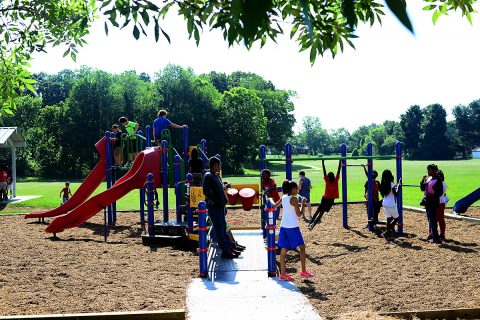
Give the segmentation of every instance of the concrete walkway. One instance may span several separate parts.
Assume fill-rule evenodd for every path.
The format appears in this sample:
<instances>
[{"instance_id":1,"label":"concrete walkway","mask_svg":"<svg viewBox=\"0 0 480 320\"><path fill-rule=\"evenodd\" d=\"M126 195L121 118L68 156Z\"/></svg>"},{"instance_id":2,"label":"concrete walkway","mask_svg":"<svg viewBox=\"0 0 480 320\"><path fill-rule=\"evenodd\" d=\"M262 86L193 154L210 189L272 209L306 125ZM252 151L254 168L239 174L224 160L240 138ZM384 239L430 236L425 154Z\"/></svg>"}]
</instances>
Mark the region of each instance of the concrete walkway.
<instances>
[{"instance_id":1,"label":"concrete walkway","mask_svg":"<svg viewBox=\"0 0 480 320\"><path fill-rule=\"evenodd\" d=\"M244 320L267 319L280 319L317 320L321 318L310 303L293 283L280 281L276 278L267 278L267 254L262 237L262 231L234 231L234 235L237 241L243 245L247 246L247 250L238 259L230 260L224 260L220 258L220 250L213 248L209 254L209 279L194 279L188 288L187 297L187 304L188 320L206 319L213 320L217 319L228 320L240 319Z\"/></svg>"},{"instance_id":2,"label":"concrete walkway","mask_svg":"<svg viewBox=\"0 0 480 320\"><path fill-rule=\"evenodd\" d=\"M27 201L29 200L39 198L43 196L17 196L15 197L10 199L6 201L0 201L0 204L4 204L17 203Z\"/></svg>"}]
</instances>

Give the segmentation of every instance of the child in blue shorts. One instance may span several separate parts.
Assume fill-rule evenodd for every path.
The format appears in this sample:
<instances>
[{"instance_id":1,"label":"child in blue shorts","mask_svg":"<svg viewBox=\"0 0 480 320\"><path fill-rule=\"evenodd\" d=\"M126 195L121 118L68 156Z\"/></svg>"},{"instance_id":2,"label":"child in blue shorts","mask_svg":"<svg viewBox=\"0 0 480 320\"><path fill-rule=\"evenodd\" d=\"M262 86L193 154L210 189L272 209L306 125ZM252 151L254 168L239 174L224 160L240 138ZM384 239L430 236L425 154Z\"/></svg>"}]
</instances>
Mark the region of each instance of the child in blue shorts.
<instances>
[{"instance_id":1,"label":"child in blue shorts","mask_svg":"<svg viewBox=\"0 0 480 320\"><path fill-rule=\"evenodd\" d=\"M289 250L299 248L300 252L300 258L302 271L299 276L306 279L315 276L306 270L306 263L305 244L299 226L299 219L304 211L306 202L306 199L298 196L298 186L296 182L290 181L285 181L282 186L284 195L273 207L278 208L281 204L283 208L283 213L278 241L278 245L281 249L281 257L280 255L281 265L280 280L285 281L293 281L292 277L286 273L286 255ZM299 205L299 197L301 200L301 208Z\"/></svg>"}]
</instances>

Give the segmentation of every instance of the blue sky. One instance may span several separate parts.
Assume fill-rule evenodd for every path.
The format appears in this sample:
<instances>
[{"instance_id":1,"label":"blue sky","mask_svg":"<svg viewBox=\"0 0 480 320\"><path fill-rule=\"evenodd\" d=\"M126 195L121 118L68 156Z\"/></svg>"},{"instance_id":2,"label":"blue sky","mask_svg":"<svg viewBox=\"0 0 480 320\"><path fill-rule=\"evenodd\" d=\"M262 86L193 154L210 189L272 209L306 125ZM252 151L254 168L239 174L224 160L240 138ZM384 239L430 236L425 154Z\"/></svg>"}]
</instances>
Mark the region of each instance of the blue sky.
<instances>
[{"instance_id":1,"label":"blue sky","mask_svg":"<svg viewBox=\"0 0 480 320\"><path fill-rule=\"evenodd\" d=\"M431 12L422 11L422 1L409 2L409 11L416 33L412 35L400 25L387 9L382 26L360 26L357 33L360 38L355 41L356 50L349 49L333 58L328 55L318 58L314 66L310 65L308 53L299 53L297 43L285 36L280 38L277 44L270 42L261 50L258 45L249 51L242 46L228 47L220 32L204 32L199 46L192 40L188 40L186 25L182 18L170 14L162 25L172 38L172 44L163 39L155 43L153 37L135 40L127 28L122 31L112 30L105 36L102 20L98 22L87 39L90 44L81 50L76 63L67 58L62 58L63 50L50 49L48 54L37 54L32 62L32 72L44 71L54 73L66 68L77 69L81 64L116 73L131 69L152 74L170 63L191 67L198 74L214 70L229 73L237 70L254 72L273 82L279 88L297 91L295 102L297 123L306 115L319 116L323 126L329 129L344 127L352 131L362 124L395 120L412 104L424 106L433 103L440 103L448 110L458 104L465 104L480 97L478 78L480 74L480 21L478 15L474 15L473 27L458 13L441 17L434 27L431 18Z\"/></svg>"}]
</instances>

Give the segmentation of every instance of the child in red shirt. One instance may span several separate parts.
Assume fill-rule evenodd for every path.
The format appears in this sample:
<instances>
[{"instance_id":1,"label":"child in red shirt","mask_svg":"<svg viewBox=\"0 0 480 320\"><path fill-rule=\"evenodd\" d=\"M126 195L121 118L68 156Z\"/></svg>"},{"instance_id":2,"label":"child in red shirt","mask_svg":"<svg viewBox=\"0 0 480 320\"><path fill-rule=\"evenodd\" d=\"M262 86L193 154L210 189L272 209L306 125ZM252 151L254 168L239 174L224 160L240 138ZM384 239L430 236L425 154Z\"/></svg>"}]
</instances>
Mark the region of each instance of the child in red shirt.
<instances>
[{"instance_id":1,"label":"child in red shirt","mask_svg":"<svg viewBox=\"0 0 480 320\"><path fill-rule=\"evenodd\" d=\"M69 187L69 183L68 180L65 184L65 187L61 190L60 195L61 196L63 201L62 204L68 201L70 197L72 195L71 191ZM62 195L63 193L63 197Z\"/></svg>"},{"instance_id":2,"label":"child in red shirt","mask_svg":"<svg viewBox=\"0 0 480 320\"><path fill-rule=\"evenodd\" d=\"M272 198L276 204L280 199L280 196L275 181L271 176L271 171L267 169L263 169L261 175L261 186L262 190L266 196L266 198ZM278 207L275 213L275 219L278 219L279 215L280 209Z\"/></svg>"},{"instance_id":3,"label":"child in red shirt","mask_svg":"<svg viewBox=\"0 0 480 320\"><path fill-rule=\"evenodd\" d=\"M324 178L325 183L326 183L324 196L322 197L321 202L316 211L308 226L309 230L311 230L320 222L325 212L329 212L334 203L334 200L339 198L339 188L338 184L340 177L340 171L342 163L339 161L338 167L336 176L333 172L326 173L325 162L323 159L322 163Z\"/></svg>"}]
</instances>

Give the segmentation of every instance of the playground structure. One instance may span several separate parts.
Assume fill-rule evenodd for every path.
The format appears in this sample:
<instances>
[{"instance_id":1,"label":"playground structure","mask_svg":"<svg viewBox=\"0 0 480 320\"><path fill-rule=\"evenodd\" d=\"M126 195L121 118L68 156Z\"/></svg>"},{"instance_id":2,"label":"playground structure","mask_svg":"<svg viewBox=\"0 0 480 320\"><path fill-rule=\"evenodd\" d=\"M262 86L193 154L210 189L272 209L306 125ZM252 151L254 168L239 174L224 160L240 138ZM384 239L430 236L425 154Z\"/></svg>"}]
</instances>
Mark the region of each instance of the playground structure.
<instances>
[{"instance_id":1,"label":"playground structure","mask_svg":"<svg viewBox=\"0 0 480 320\"><path fill-rule=\"evenodd\" d=\"M130 168L118 166L113 162L113 145L115 133L109 132L94 145L99 155L99 161L78 189L66 203L55 209L45 212L36 212L26 215L25 219L38 218L42 220L47 217L55 218L44 231L55 234L64 231L65 229L77 227L95 215L103 210L104 214L105 242L108 236L108 225L115 225L117 221L117 210L116 201L135 189L139 189L140 193L139 211L141 224L145 223L145 200L147 200L148 225L147 234L142 236L143 243L149 245L173 240L186 239L198 241L194 223L194 209L190 205L190 191L192 180L191 174L185 175L185 165L189 159L189 152L193 147L188 146L188 128L183 128L183 152L181 156L172 145L169 130L162 131L162 137L161 146L152 146L152 128L147 125L145 137L139 131L135 138L135 149L131 148L131 144L128 137L122 136L122 147L126 148L127 153L138 153ZM163 221L154 221L154 195L158 187L162 189L162 200ZM176 197L176 221L169 221L168 195L169 187L174 188ZM201 142L197 147L205 165L209 162L206 153L206 142L203 138ZM107 190L94 196L90 197L105 178ZM119 170L128 170L118 181L116 176Z\"/></svg>"},{"instance_id":2,"label":"playground structure","mask_svg":"<svg viewBox=\"0 0 480 320\"><path fill-rule=\"evenodd\" d=\"M377 156L373 155L373 147L372 143L367 143L366 156L347 156L347 145L343 143L340 147L341 156L332 156L312 158L298 158L295 160L314 160L318 161L325 160L334 160L341 161L342 199L342 224L344 228L348 229L348 190L347 185L348 181L347 172L348 167L367 166L368 195L367 199L368 229L372 232L375 228L373 223L374 205L373 193L374 187L373 172L374 160L391 160L395 159L396 167L396 178L397 182L401 182L403 177L402 162L402 147L401 142L397 141L395 148L395 155L387 155ZM265 145L260 146L259 160L260 162L260 172L267 167L267 162L276 162L280 161L285 162L285 180L292 180L292 166L293 162L292 151L292 145L288 142L285 146L285 159L267 159L266 154L267 154ZM404 236L403 219L403 198L402 187L420 187L417 185L400 183L397 196L397 205L399 214L397 232L399 236ZM261 227L266 237L267 213L264 207L266 201L262 198ZM367 160L367 164L349 164L347 160Z\"/></svg>"}]
</instances>

